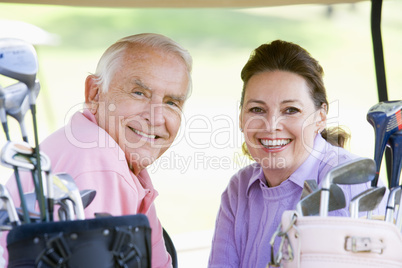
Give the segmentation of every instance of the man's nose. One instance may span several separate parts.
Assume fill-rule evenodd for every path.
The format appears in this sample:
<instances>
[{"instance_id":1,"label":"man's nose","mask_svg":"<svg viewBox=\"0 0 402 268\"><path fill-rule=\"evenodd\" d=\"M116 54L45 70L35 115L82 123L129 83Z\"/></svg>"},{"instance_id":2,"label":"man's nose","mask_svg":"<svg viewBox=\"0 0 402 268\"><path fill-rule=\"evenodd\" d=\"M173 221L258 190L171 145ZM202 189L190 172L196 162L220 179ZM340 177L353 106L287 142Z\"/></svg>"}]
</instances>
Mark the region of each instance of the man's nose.
<instances>
[{"instance_id":1,"label":"man's nose","mask_svg":"<svg viewBox=\"0 0 402 268\"><path fill-rule=\"evenodd\" d=\"M161 125L165 123L164 110L163 104L162 103L157 101L154 101L150 103L148 109L149 109L148 114L148 118L147 118L151 125L158 126L156 125Z\"/></svg>"}]
</instances>

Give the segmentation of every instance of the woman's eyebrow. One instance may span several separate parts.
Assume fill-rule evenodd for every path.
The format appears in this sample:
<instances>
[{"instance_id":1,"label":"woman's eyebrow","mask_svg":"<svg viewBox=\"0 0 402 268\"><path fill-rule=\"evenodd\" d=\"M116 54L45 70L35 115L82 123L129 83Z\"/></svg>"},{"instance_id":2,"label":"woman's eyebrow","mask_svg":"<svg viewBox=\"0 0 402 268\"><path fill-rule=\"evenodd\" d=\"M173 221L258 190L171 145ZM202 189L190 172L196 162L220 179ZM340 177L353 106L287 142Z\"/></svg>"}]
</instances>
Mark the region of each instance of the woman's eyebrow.
<instances>
[{"instance_id":1,"label":"woman's eyebrow","mask_svg":"<svg viewBox=\"0 0 402 268\"><path fill-rule=\"evenodd\" d=\"M251 99L247 101L246 104L252 103L265 104L265 102L261 100L255 99Z\"/></svg>"},{"instance_id":2,"label":"woman's eyebrow","mask_svg":"<svg viewBox=\"0 0 402 268\"><path fill-rule=\"evenodd\" d=\"M296 103L301 103L299 100L295 99L287 99L289 100L285 100L281 101L281 104Z\"/></svg>"}]
</instances>

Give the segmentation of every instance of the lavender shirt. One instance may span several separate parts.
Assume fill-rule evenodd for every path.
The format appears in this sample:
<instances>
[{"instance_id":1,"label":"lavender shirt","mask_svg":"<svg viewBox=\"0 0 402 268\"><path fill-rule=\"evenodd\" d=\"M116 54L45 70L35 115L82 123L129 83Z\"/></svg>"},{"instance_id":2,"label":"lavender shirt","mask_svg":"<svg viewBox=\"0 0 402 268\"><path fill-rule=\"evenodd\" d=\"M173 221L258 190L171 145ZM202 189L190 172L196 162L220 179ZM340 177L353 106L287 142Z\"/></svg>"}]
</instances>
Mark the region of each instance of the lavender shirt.
<instances>
[{"instance_id":1,"label":"lavender shirt","mask_svg":"<svg viewBox=\"0 0 402 268\"><path fill-rule=\"evenodd\" d=\"M309 157L288 179L276 187L268 187L261 167L256 162L242 169L232 177L227 188L222 195L221 204L216 221L216 225L208 267L217 267L222 268L226 267L265 268L270 260L270 241L280 222L284 210L294 210L301 196L304 181L308 179L315 179L319 184L331 168L358 157L345 150L327 143L321 136L317 135ZM370 183L351 186L342 186L347 204L346 208L329 213L333 216L348 216L349 201L356 195L370 187ZM384 198L375 214L382 214L385 209L386 198ZM275 245L276 252L280 242L278 238Z\"/></svg>"}]
</instances>

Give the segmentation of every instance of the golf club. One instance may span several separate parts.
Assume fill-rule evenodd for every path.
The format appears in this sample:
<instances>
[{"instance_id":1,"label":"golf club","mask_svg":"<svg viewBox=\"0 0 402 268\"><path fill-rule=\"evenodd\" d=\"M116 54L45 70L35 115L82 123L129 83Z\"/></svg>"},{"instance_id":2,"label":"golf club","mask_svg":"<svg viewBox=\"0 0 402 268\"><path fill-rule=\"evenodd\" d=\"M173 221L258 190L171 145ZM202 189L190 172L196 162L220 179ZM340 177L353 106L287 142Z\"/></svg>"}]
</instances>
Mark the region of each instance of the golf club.
<instances>
[{"instance_id":1,"label":"golf club","mask_svg":"<svg viewBox=\"0 0 402 268\"><path fill-rule=\"evenodd\" d=\"M10 225L10 221L7 210L5 210L3 209L5 205L3 201L0 198L0 234L4 231L8 231L12 230L12 226Z\"/></svg>"},{"instance_id":2,"label":"golf club","mask_svg":"<svg viewBox=\"0 0 402 268\"><path fill-rule=\"evenodd\" d=\"M389 187L392 188L397 186L400 185L400 177L402 165L402 130L401 130L394 133L389 137L387 146L388 145L391 149L392 153L392 163L391 178Z\"/></svg>"},{"instance_id":3,"label":"golf club","mask_svg":"<svg viewBox=\"0 0 402 268\"><path fill-rule=\"evenodd\" d=\"M16 119L20 126L21 131L22 135L24 141L28 142L28 137L27 132L25 126L24 119L27 112L30 108L29 99L29 92L27 87L23 82L19 82L4 88L5 94L5 104L6 114ZM38 96L40 88L36 86L34 93L35 99Z\"/></svg>"},{"instance_id":4,"label":"golf club","mask_svg":"<svg viewBox=\"0 0 402 268\"><path fill-rule=\"evenodd\" d=\"M349 208L351 218L358 218L359 216L359 212L364 212L371 211L377 208L381 201L384 196L386 189L386 187L382 187L378 188L377 187L373 187L364 191L353 198L350 203Z\"/></svg>"},{"instance_id":5,"label":"golf club","mask_svg":"<svg viewBox=\"0 0 402 268\"><path fill-rule=\"evenodd\" d=\"M74 214L75 216L74 208L74 204L72 200L69 198L67 197L65 198L57 201L60 206L58 212L59 220L62 221L69 221L74 220Z\"/></svg>"},{"instance_id":6,"label":"golf club","mask_svg":"<svg viewBox=\"0 0 402 268\"><path fill-rule=\"evenodd\" d=\"M67 216L68 211L74 211L73 208L69 208L66 206L73 206L73 202L61 204L61 200L68 198L68 190L63 183L59 180L57 176L55 176L53 185L54 189L54 203L60 205L59 211L59 220L67 220L66 214ZM36 196L35 192L28 193L24 193L30 217L33 220L37 220L36 217L38 215L35 210ZM82 191L81 189L80 194L84 209L90 205L94 199L96 195L96 190L87 189ZM17 208L17 211L20 216L21 209ZM62 219L60 216L62 214ZM53 176L55 175L50 175Z\"/></svg>"},{"instance_id":7,"label":"golf club","mask_svg":"<svg viewBox=\"0 0 402 268\"><path fill-rule=\"evenodd\" d=\"M372 182L371 186L377 186L379 175L382 159L387 142L391 134L395 133L397 131L402 129L402 101L385 101L377 104L370 108L367 114L367 121L373 126L375 134L375 146L374 159L376 163L376 175ZM389 186L391 183L389 180Z\"/></svg>"},{"instance_id":8,"label":"golf club","mask_svg":"<svg viewBox=\"0 0 402 268\"><path fill-rule=\"evenodd\" d=\"M17 80L26 84L29 91L29 101L32 115L35 144L35 152L37 167L37 174L39 186L38 190L43 197L43 186L41 169L42 169L39 145L37 121L36 118L36 100L35 91L40 85L38 81L36 81L36 76L38 69L37 55L33 45L21 40L13 38L0 38L0 74Z\"/></svg>"},{"instance_id":9,"label":"golf club","mask_svg":"<svg viewBox=\"0 0 402 268\"><path fill-rule=\"evenodd\" d=\"M300 215L305 216L309 216L318 215L320 211L320 201L321 193L324 189L319 189L314 191L309 195L300 200L296 206L296 210ZM328 211L332 211L344 208L346 205L345 197L343 191L339 186L335 184L331 184L329 188L329 200Z\"/></svg>"},{"instance_id":10,"label":"golf club","mask_svg":"<svg viewBox=\"0 0 402 268\"><path fill-rule=\"evenodd\" d=\"M358 158L348 162L335 167L329 171L324 179L323 178L321 189L320 216L328 216L329 188L332 183L339 184L345 184L349 185L356 184L366 183L370 181L374 178L375 174L375 163L372 159L366 158Z\"/></svg>"},{"instance_id":11,"label":"golf club","mask_svg":"<svg viewBox=\"0 0 402 268\"><path fill-rule=\"evenodd\" d=\"M10 141L10 138L8 126L6 114L6 95L2 87L0 85L0 117L2 124L3 128L7 141ZM24 214L24 218L25 222L29 223L29 217L24 198L22 186L18 170L16 167L12 167L14 171L14 176L16 180L18 190L21 203L22 203L22 207Z\"/></svg>"},{"instance_id":12,"label":"golf club","mask_svg":"<svg viewBox=\"0 0 402 268\"><path fill-rule=\"evenodd\" d=\"M91 189L87 189L85 190L81 190L80 193L81 198L83 205L83 207L84 209L90 205L94 199L96 195L96 191Z\"/></svg>"},{"instance_id":13,"label":"golf club","mask_svg":"<svg viewBox=\"0 0 402 268\"><path fill-rule=\"evenodd\" d=\"M4 185L0 184L0 198L2 199L3 203L3 209L6 209L9 217L10 222L12 226L16 226L21 225L14 203L7 189Z\"/></svg>"},{"instance_id":14,"label":"golf club","mask_svg":"<svg viewBox=\"0 0 402 268\"><path fill-rule=\"evenodd\" d=\"M69 174L65 173L57 173L59 174L54 174L56 175L58 179L54 179L54 181L60 180L67 188L68 190L68 198L73 202L75 210L75 212L77 220L84 220L85 218L83 204L81 199L80 192L73 178ZM54 182L55 184L58 182Z\"/></svg>"},{"instance_id":15,"label":"golf club","mask_svg":"<svg viewBox=\"0 0 402 268\"><path fill-rule=\"evenodd\" d=\"M304 183L302 194L300 200L304 199L307 196L318 189L318 186L316 181L314 180L305 180Z\"/></svg>"},{"instance_id":16,"label":"golf club","mask_svg":"<svg viewBox=\"0 0 402 268\"><path fill-rule=\"evenodd\" d=\"M10 140L9 132L6 115L5 102L6 96L5 98L5 93L3 89L0 84L0 121L1 119L3 129L7 140Z\"/></svg>"},{"instance_id":17,"label":"golf club","mask_svg":"<svg viewBox=\"0 0 402 268\"><path fill-rule=\"evenodd\" d=\"M396 186L398 187L393 187L390 191L388 198L387 206L386 208L385 221L393 223L394 219L394 214L396 205L400 206L401 190L401 186Z\"/></svg>"},{"instance_id":18,"label":"golf club","mask_svg":"<svg viewBox=\"0 0 402 268\"><path fill-rule=\"evenodd\" d=\"M70 198L66 198L61 200L60 199L59 205L60 203L60 207L58 211L58 215L60 220L72 220L75 213L73 207L73 203ZM80 193L83 206L84 209L91 204L96 195L96 191L95 190L91 190L87 189L89 190L81 190Z\"/></svg>"},{"instance_id":19,"label":"golf club","mask_svg":"<svg viewBox=\"0 0 402 268\"><path fill-rule=\"evenodd\" d=\"M35 171L38 167L36 161L37 157L33 156L33 150L28 143L24 142L20 142L8 141L1 151L1 163L5 166L12 167L16 167L24 170L31 171L35 188L36 195L38 199L39 204L42 217L45 221L48 221L48 213L44 199L44 195L40 193L39 188L39 184L37 174ZM42 159L41 164L45 171L49 171L51 166L49 158L43 153L41 153L40 158Z\"/></svg>"},{"instance_id":20,"label":"golf club","mask_svg":"<svg viewBox=\"0 0 402 268\"><path fill-rule=\"evenodd\" d=\"M31 222L36 223L37 223L41 222L40 213L39 213L35 211L29 211L29 214ZM20 219L21 219L22 215L22 209L18 207L16 208L17 212L17 213Z\"/></svg>"}]
</instances>

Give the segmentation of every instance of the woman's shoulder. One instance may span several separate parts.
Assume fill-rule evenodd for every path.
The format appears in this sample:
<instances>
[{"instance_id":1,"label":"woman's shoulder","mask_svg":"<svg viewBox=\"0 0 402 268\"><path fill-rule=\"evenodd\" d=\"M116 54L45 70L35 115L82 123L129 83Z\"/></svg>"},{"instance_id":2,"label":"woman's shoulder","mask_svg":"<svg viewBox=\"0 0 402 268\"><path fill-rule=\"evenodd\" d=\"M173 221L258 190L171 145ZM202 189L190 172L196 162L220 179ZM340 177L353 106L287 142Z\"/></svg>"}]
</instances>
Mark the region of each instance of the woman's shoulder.
<instances>
[{"instance_id":1,"label":"woman's shoulder","mask_svg":"<svg viewBox=\"0 0 402 268\"><path fill-rule=\"evenodd\" d=\"M324 156L321 160L319 164L319 177L322 179L329 171L330 170L340 165L355 159L359 158L359 156L341 147L339 147L332 145L327 142Z\"/></svg>"},{"instance_id":2,"label":"woman's shoulder","mask_svg":"<svg viewBox=\"0 0 402 268\"><path fill-rule=\"evenodd\" d=\"M322 160L323 164L329 164L333 166L336 166L346 162L360 157L344 148L332 145L330 143L326 142L326 147L325 154Z\"/></svg>"},{"instance_id":3,"label":"woman's shoulder","mask_svg":"<svg viewBox=\"0 0 402 268\"><path fill-rule=\"evenodd\" d=\"M251 164L246 166L242 168L233 175L230 180L229 185L231 187L241 187L241 188L245 187L247 188L250 184L251 183L257 180L262 173L263 172L261 166L257 163L253 163Z\"/></svg>"}]
</instances>

